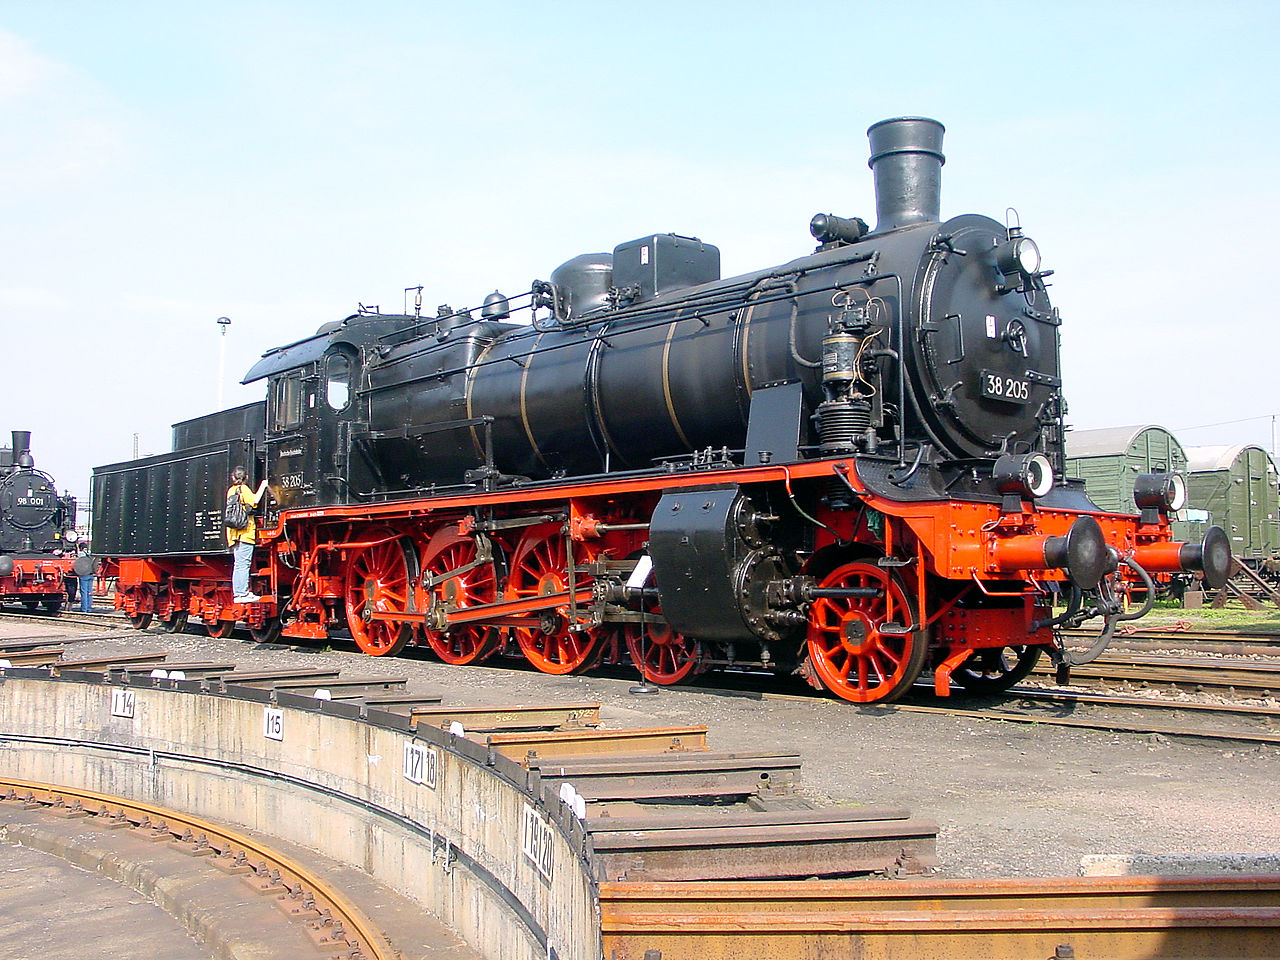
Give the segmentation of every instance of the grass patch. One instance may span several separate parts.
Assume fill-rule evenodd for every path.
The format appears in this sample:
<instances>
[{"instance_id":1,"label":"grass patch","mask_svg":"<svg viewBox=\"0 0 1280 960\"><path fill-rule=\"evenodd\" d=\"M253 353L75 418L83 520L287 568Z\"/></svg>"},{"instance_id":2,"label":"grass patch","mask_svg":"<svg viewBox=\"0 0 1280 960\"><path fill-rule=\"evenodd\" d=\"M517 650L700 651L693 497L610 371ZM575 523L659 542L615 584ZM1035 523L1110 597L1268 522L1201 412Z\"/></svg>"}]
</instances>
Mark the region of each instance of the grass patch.
<instances>
[{"instance_id":1,"label":"grass patch","mask_svg":"<svg viewBox=\"0 0 1280 960\"><path fill-rule=\"evenodd\" d=\"M1254 611L1238 606L1221 609L1214 609L1206 607L1191 609L1157 607L1139 622L1138 626L1152 628L1182 622L1189 622L1192 629L1219 629L1242 630L1280 634L1280 609L1269 603L1265 609Z\"/></svg>"}]
</instances>

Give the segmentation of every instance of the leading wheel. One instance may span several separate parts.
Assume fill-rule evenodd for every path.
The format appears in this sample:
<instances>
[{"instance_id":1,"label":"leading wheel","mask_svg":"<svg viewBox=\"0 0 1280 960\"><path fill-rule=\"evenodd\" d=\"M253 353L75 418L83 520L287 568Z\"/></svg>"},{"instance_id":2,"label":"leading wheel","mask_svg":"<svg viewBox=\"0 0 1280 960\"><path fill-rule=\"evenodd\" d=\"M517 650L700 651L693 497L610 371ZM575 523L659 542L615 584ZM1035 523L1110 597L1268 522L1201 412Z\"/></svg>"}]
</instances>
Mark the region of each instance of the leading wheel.
<instances>
[{"instance_id":1,"label":"leading wheel","mask_svg":"<svg viewBox=\"0 0 1280 960\"><path fill-rule=\"evenodd\" d=\"M807 643L810 661L819 679L832 692L849 701L864 703L887 702L901 697L921 673L928 647L923 632L881 632L888 623L901 627L914 626L915 610L901 584L890 572L872 563L854 562L841 565L821 580L819 588L875 590L875 596L826 598L815 599L811 609Z\"/></svg>"},{"instance_id":2,"label":"leading wheel","mask_svg":"<svg viewBox=\"0 0 1280 960\"><path fill-rule=\"evenodd\" d=\"M236 624L234 620L219 620L211 624L206 624L206 629L209 636L216 639L224 639L230 637L234 630Z\"/></svg>"},{"instance_id":3,"label":"leading wheel","mask_svg":"<svg viewBox=\"0 0 1280 960\"><path fill-rule=\"evenodd\" d=\"M279 639L282 629L282 622L279 616L269 616L264 622L262 627L250 627L250 635L255 642L265 644L274 643Z\"/></svg>"},{"instance_id":4,"label":"leading wheel","mask_svg":"<svg viewBox=\"0 0 1280 960\"><path fill-rule=\"evenodd\" d=\"M598 630L571 630L572 609L567 603L541 610L538 627L516 627L514 633L522 652L533 665L543 672L562 675L588 668L596 662L601 646ZM565 540L559 522L535 525L526 531L513 555L506 593L507 600L527 599L569 592L569 580ZM578 590L590 583L590 578L580 573L575 578Z\"/></svg>"},{"instance_id":5,"label":"leading wheel","mask_svg":"<svg viewBox=\"0 0 1280 960\"><path fill-rule=\"evenodd\" d=\"M137 630L144 630L148 628L152 621L154 615L149 611L126 616L132 627Z\"/></svg>"},{"instance_id":6,"label":"leading wheel","mask_svg":"<svg viewBox=\"0 0 1280 960\"><path fill-rule=\"evenodd\" d=\"M646 617L644 622L627 622L622 629L630 657L647 681L663 685L679 683L700 670L704 654L702 644L675 631L662 618L657 608L651 611L658 618L652 622Z\"/></svg>"},{"instance_id":7,"label":"leading wheel","mask_svg":"<svg viewBox=\"0 0 1280 960\"><path fill-rule=\"evenodd\" d=\"M180 633L184 631L188 622L189 612L184 609L182 610L175 610L166 618L159 621L159 624L162 630L167 633Z\"/></svg>"},{"instance_id":8,"label":"leading wheel","mask_svg":"<svg viewBox=\"0 0 1280 960\"><path fill-rule=\"evenodd\" d=\"M1029 675L1039 660L1043 650L1041 645L1010 645L976 650L958 667L953 671L952 676L960 685L975 693L991 694L1005 691Z\"/></svg>"},{"instance_id":9,"label":"leading wheel","mask_svg":"<svg viewBox=\"0 0 1280 960\"><path fill-rule=\"evenodd\" d=\"M410 559L410 549L399 538L389 537L386 541L359 549L350 561L346 578L345 595L348 626L359 648L370 655L379 656L395 655L403 649L410 636L410 624L390 620L374 619L375 614L389 614L402 615L406 613L413 576L410 567L416 565L416 559Z\"/></svg>"},{"instance_id":10,"label":"leading wheel","mask_svg":"<svg viewBox=\"0 0 1280 960\"><path fill-rule=\"evenodd\" d=\"M448 610L459 610L478 605L493 603L497 597L495 568L492 560L476 563L479 552L475 538L460 533L456 525L449 524L434 535L425 548L422 559L423 581L427 582L460 571L420 591L418 607L425 611L434 603ZM484 661L496 651L500 643L500 632L496 627L475 623L456 626L445 631L426 629L425 636L432 650L445 662L457 665L469 665Z\"/></svg>"}]
</instances>

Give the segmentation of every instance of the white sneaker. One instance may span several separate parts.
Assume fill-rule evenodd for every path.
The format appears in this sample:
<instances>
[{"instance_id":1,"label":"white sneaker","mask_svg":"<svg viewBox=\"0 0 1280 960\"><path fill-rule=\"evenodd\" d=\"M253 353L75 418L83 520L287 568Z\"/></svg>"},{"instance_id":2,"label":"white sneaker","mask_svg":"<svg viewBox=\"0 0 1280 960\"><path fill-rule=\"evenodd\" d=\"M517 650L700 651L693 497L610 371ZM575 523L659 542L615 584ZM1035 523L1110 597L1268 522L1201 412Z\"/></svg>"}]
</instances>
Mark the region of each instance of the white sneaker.
<instances>
[{"instance_id":1,"label":"white sneaker","mask_svg":"<svg viewBox=\"0 0 1280 960\"><path fill-rule=\"evenodd\" d=\"M260 601L261 597L252 593L247 593L233 598L233 602L240 604L256 603Z\"/></svg>"}]
</instances>

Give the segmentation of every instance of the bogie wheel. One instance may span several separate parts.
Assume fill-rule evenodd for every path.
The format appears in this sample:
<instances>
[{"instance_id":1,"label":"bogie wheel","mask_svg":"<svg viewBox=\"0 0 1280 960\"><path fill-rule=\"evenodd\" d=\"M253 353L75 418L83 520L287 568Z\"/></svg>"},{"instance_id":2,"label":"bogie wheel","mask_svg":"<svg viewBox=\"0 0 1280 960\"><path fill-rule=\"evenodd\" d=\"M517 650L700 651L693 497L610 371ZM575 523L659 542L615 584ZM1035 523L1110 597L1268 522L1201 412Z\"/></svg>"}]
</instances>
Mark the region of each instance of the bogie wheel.
<instances>
[{"instance_id":1,"label":"bogie wheel","mask_svg":"<svg viewBox=\"0 0 1280 960\"><path fill-rule=\"evenodd\" d=\"M231 620L219 620L211 624L206 624L206 629L209 636L216 639L224 639L231 636L235 627L235 621Z\"/></svg>"},{"instance_id":2,"label":"bogie wheel","mask_svg":"<svg viewBox=\"0 0 1280 960\"><path fill-rule=\"evenodd\" d=\"M523 654L539 671L560 675L573 673L594 666L601 649L601 638L599 630L571 630L571 610L567 604L542 611L540 625L536 627L515 627L514 634ZM559 523L547 523L530 527L523 536L512 558L506 593L507 600L527 599L568 592L569 586L566 546ZM575 586L580 589L590 583L590 578L578 573Z\"/></svg>"},{"instance_id":3,"label":"bogie wheel","mask_svg":"<svg viewBox=\"0 0 1280 960\"><path fill-rule=\"evenodd\" d=\"M263 627L250 627L250 635L255 642L265 644L275 643L279 639L282 629L282 620L277 616L270 616L264 622Z\"/></svg>"},{"instance_id":4,"label":"bogie wheel","mask_svg":"<svg viewBox=\"0 0 1280 960\"><path fill-rule=\"evenodd\" d=\"M46 612L53 614L59 613L63 607L63 602L60 598L56 600L47 600L43 602L43 606Z\"/></svg>"},{"instance_id":5,"label":"bogie wheel","mask_svg":"<svg viewBox=\"0 0 1280 960\"><path fill-rule=\"evenodd\" d=\"M383 542L360 549L350 560L346 578L345 596L348 626L359 648L366 653L375 656L388 656L398 654L408 642L411 634L410 624L372 618L375 613L405 614L417 564L411 548L398 538L390 538Z\"/></svg>"},{"instance_id":6,"label":"bogie wheel","mask_svg":"<svg viewBox=\"0 0 1280 960\"><path fill-rule=\"evenodd\" d=\"M169 617L158 621L162 630L167 633L180 633L184 631L187 625L189 615L188 610L174 610Z\"/></svg>"},{"instance_id":7,"label":"bogie wheel","mask_svg":"<svg viewBox=\"0 0 1280 960\"><path fill-rule=\"evenodd\" d=\"M952 676L961 686L974 693L991 694L1005 691L1029 675L1039 660L1044 648L1038 645L1011 645L976 650L958 667L953 671Z\"/></svg>"},{"instance_id":8,"label":"bogie wheel","mask_svg":"<svg viewBox=\"0 0 1280 960\"><path fill-rule=\"evenodd\" d=\"M685 637L671 628L661 617L661 613L654 608L655 620L651 621L646 617L645 622L629 622L624 625L623 632L631 659L647 681L663 685L677 684L700 670L705 653L700 642Z\"/></svg>"},{"instance_id":9,"label":"bogie wheel","mask_svg":"<svg viewBox=\"0 0 1280 960\"><path fill-rule=\"evenodd\" d=\"M461 573L420 590L418 608L426 611L432 601L454 610L494 602L497 595L495 566L491 560L480 563ZM500 646L500 631L495 627L477 623L461 625L445 631L427 629L424 634L432 650L445 662L457 665L477 664L490 657ZM479 552L475 538L460 533L455 524L449 524L434 535L425 547L422 559L423 581L431 580L475 563Z\"/></svg>"},{"instance_id":10,"label":"bogie wheel","mask_svg":"<svg viewBox=\"0 0 1280 960\"><path fill-rule=\"evenodd\" d=\"M878 596L864 597L818 598L811 607L807 644L810 662L820 681L835 694L849 701L863 703L888 702L901 697L918 677L925 661L927 643L922 630L908 633L881 632L881 627L890 622L902 627L912 625L916 614L903 586L894 575L872 563L854 562L841 565L820 580L819 588L853 588L878 590Z\"/></svg>"},{"instance_id":11,"label":"bogie wheel","mask_svg":"<svg viewBox=\"0 0 1280 960\"><path fill-rule=\"evenodd\" d=\"M137 630L144 630L148 628L152 622L153 616L152 612L148 611L127 616L128 621L133 628Z\"/></svg>"}]
</instances>

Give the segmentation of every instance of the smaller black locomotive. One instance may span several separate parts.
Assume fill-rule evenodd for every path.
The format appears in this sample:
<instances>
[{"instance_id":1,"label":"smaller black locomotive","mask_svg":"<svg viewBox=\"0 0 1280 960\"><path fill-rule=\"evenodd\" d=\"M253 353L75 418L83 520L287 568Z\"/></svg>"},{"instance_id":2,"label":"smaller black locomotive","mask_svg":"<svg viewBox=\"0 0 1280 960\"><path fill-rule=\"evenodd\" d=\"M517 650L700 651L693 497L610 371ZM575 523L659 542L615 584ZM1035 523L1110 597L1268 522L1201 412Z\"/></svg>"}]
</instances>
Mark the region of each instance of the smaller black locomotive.
<instances>
[{"instance_id":1,"label":"smaller black locomotive","mask_svg":"<svg viewBox=\"0 0 1280 960\"><path fill-rule=\"evenodd\" d=\"M11 448L0 447L0 602L21 602L31 610L42 606L51 613L60 610L66 599L65 579L73 576L75 537L76 499L68 495L58 495L53 477L35 468L30 449L31 432L14 430Z\"/></svg>"}]
</instances>

